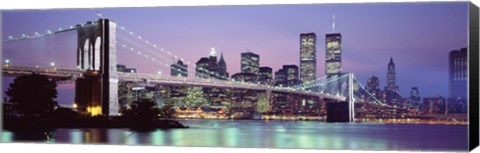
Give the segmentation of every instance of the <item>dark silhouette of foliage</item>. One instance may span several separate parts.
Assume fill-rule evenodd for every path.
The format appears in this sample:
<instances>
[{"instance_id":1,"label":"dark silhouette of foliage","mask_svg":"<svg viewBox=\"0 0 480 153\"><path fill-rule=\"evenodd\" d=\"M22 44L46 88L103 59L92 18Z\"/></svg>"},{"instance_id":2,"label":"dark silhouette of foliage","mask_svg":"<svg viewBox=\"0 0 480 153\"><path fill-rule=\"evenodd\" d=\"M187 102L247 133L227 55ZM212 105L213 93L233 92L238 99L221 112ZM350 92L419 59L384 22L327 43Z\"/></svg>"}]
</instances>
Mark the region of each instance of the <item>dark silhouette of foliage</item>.
<instances>
[{"instance_id":1,"label":"dark silhouette of foliage","mask_svg":"<svg viewBox=\"0 0 480 153\"><path fill-rule=\"evenodd\" d=\"M11 102L17 105L18 111L27 117L40 117L45 115L48 113L53 111L57 104L53 99L57 98L56 82L47 78L46 76L35 74L30 75L26 75L18 77L10 84L6 92L5 92L10 99L10 103Z\"/></svg>"},{"instance_id":2,"label":"dark silhouette of foliage","mask_svg":"<svg viewBox=\"0 0 480 153\"><path fill-rule=\"evenodd\" d=\"M62 122L66 121L70 121L78 119L80 116L81 115L77 112L69 108L59 107L49 114L49 119L53 121L62 121Z\"/></svg>"},{"instance_id":3,"label":"dark silhouette of foliage","mask_svg":"<svg viewBox=\"0 0 480 153\"><path fill-rule=\"evenodd\" d=\"M129 118L140 119L156 119L158 118L160 113L160 110L157 106L156 108L156 103L150 100L144 99L131 103L131 109L128 109L123 113L125 117Z\"/></svg>"}]
</instances>

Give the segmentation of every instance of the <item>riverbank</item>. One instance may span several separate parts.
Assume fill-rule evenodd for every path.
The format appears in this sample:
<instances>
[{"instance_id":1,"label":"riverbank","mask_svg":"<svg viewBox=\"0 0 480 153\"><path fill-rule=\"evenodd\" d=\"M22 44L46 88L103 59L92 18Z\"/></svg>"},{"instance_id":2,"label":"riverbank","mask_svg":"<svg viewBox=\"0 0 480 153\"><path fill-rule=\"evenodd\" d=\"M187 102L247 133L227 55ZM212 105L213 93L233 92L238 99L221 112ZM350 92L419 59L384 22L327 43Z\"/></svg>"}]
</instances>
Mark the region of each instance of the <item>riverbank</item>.
<instances>
[{"instance_id":1,"label":"riverbank","mask_svg":"<svg viewBox=\"0 0 480 153\"><path fill-rule=\"evenodd\" d=\"M139 131L147 130L163 129L184 128L188 128L188 127L175 120L163 119L150 120L146 119L133 119L111 118L96 118L80 119L64 121L50 121L46 120L24 119L4 119L3 129L14 131L20 131L24 130L28 131L37 130L48 130L60 128L128 128L134 130L141 130Z\"/></svg>"},{"instance_id":2,"label":"riverbank","mask_svg":"<svg viewBox=\"0 0 480 153\"><path fill-rule=\"evenodd\" d=\"M377 119L369 118L357 118L354 122L361 123L370 123L393 124L429 124L452 125L468 125L468 121L463 120L447 119L429 119L407 118L398 118L400 119L390 118ZM174 119L181 120L229 120L233 121L238 120L243 120L278 121L305 121L322 122L326 122L326 116L321 117L317 116L298 116L276 115L272 115L268 116L263 116L260 118L236 118L220 117L216 118L212 117L208 118L192 117L178 117Z\"/></svg>"}]
</instances>

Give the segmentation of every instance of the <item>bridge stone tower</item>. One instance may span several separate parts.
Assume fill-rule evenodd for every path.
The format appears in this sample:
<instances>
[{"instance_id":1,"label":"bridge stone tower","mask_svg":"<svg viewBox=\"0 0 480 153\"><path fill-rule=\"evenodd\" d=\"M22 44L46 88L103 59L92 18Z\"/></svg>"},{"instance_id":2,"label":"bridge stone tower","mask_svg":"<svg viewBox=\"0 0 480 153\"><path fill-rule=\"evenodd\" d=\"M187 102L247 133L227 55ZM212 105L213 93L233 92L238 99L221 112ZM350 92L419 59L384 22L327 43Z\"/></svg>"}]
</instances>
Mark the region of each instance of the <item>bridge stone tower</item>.
<instances>
[{"instance_id":1,"label":"bridge stone tower","mask_svg":"<svg viewBox=\"0 0 480 153\"><path fill-rule=\"evenodd\" d=\"M118 78L116 66L117 65L116 52L116 23L108 19L99 19L98 21L92 22L90 21L85 24L77 25L78 36L77 51L77 66L79 69L86 70L84 77L76 80L76 91L75 102L80 110L84 111L92 115L116 116L119 112L118 99Z\"/></svg>"},{"instance_id":2,"label":"bridge stone tower","mask_svg":"<svg viewBox=\"0 0 480 153\"><path fill-rule=\"evenodd\" d=\"M341 81L340 84L346 84L341 87L340 91L344 91L346 92L346 99L345 101L341 101L330 99L325 99L327 103L327 122L354 122L355 118L354 105L354 97L353 93L354 93L353 73L347 73L347 80L345 81ZM341 89L346 86L345 90Z\"/></svg>"}]
</instances>

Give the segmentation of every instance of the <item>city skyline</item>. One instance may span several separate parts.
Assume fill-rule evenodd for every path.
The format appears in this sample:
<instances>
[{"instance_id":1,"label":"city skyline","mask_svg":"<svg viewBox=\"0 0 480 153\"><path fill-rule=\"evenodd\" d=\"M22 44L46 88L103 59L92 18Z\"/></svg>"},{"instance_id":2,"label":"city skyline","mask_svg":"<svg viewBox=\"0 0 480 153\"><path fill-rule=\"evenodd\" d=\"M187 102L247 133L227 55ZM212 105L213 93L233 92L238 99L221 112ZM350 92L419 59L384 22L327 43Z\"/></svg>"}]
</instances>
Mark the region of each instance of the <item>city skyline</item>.
<instances>
[{"instance_id":1,"label":"city skyline","mask_svg":"<svg viewBox=\"0 0 480 153\"><path fill-rule=\"evenodd\" d=\"M298 38L300 33L313 32L317 35L317 77L325 75L325 41L324 35L332 32L331 21L331 15L336 14L336 32L342 33L342 72L353 72L365 83L368 78L374 75L380 78L380 89L386 86L387 65L389 57L393 57L396 65L397 81L402 96L407 97L411 87L417 86L422 97L429 97L438 95L447 96L448 88L448 52L466 46L467 33L465 3L441 3L432 5L418 4L401 4L395 5L383 4L341 5L304 5L282 6L263 6L258 8L254 6L200 7L188 7L188 11L179 13L187 7L139 8L96 9L106 16L118 19L120 24L133 30L140 35L161 45L192 62L208 55L209 50L212 46L210 42L215 41L215 47L218 53L224 54L228 72L232 74L240 72L240 54L248 49L260 56L260 66L267 66L276 71L284 65L293 64L299 66L299 49ZM94 10L51 10L49 11L6 11L4 15L3 38L13 35L21 35L17 31L38 31L47 30L43 27L63 27L79 22L77 17L75 23L63 16L73 15L86 20L94 20ZM161 28L155 28L142 16L144 28L139 28L137 24L139 19L128 18L127 14L133 13L138 16L147 13L158 13L161 17L165 15L159 12L181 15L177 18L166 18L165 24L158 24ZM39 24L34 27L30 26L18 27L13 25L32 25L27 23L39 21L50 16L60 16L58 22L46 23ZM390 9L398 9L406 11L401 13L378 15ZM141 73L147 71L141 66L118 62L137 69ZM224 23L220 20L233 16L240 17L240 21L230 20ZM350 17L353 12L368 22ZM184 47L177 44L185 41L192 45ZM417 11L424 13L413 17L408 15ZM199 28L194 28L186 23L198 23ZM299 13L291 12L301 7L306 9ZM152 33L135 29L154 29ZM391 30L400 27L403 33L396 32ZM445 16L443 20L435 20L436 16ZM246 20L253 20L240 24L244 26L234 25ZM27 19L20 21L14 21L18 17ZM172 30L172 26L179 26L178 30ZM250 18L256 13L260 13L258 17ZM186 40L180 39L190 36L194 37ZM197 22L206 22L211 24L204 25ZM348 27L353 23L357 23L355 27ZM435 24L436 28L430 28L431 24ZM129 13L124 10L136 10ZM280 24L288 21L295 22L291 23ZM196 39L202 35L205 39ZM308 16L297 17L299 14ZM451 12L445 14L446 9ZM59 15L59 11L66 14ZM309 23L304 26L300 23ZM204 9L209 11L201 13ZM412 36L418 39L411 39ZM397 17L388 17L392 15Z\"/></svg>"}]
</instances>

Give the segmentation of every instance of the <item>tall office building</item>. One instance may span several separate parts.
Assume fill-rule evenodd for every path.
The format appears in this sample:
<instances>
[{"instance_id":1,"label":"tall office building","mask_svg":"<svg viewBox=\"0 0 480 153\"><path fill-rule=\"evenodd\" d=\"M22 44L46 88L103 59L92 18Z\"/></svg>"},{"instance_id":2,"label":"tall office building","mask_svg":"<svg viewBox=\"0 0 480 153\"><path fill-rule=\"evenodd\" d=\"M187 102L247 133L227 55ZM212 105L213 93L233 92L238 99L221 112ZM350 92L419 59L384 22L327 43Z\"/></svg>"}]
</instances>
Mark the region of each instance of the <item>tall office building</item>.
<instances>
[{"instance_id":1,"label":"tall office building","mask_svg":"<svg viewBox=\"0 0 480 153\"><path fill-rule=\"evenodd\" d=\"M258 82L260 82L262 84L271 84L272 82L272 68L268 67L260 67L259 72L258 78Z\"/></svg>"},{"instance_id":2,"label":"tall office building","mask_svg":"<svg viewBox=\"0 0 480 153\"><path fill-rule=\"evenodd\" d=\"M385 87L385 91L387 103L391 104L392 105L399 105L401 100L401 98L399 94L399 88L396 84L396 80L395 63L394 64L393 59L391 56L390 61L388 64L387 71L387 86Z\"/></svg>"},{"instance_id":3,"label":"tall office building","mask_svg":"<svg viewBox=\"0 0 480 153\"><path fill-rule=\"evenodd\" d=\"M287 85L288 86L292 86L298 84L300 80L299 79L299 70L297 65L283 65L283 69L285 70L287 78L286 77Z\"/></svg>"},{"instance_id":4,"label":"tall office building","mask_svg":"<svg viewBox=\"0 0 480 153\"><path fill-rule=\"evenodd\" d=\"M241 72L244 73L252 73L256 75L258 75L259 71L259 55L251 52L243 52L245 53L241 53Z\"/></svg>"},{"instance_id":5,"label":"tall office building","mask_svg":"<svg viewBox=\"0 0 480 153\"><path fill-rule=\"evenodd\" d=\"M316 37L315 33L304 33L300 34L300 79L303 83L313 81L316 79Z\"/></svg>"},{"instance_id":6,"label":"tall office building","mask_svg":"<svg viewBox=\"0 0 480 153\"><path fill-rule=\"evenodd\" d=\"M378 77L374 76L371 76L367 81L367 91L375 97L368 97L367 96L368 100L378 100L382 99L382 92L380 88L380 81Z\"/></svg>"},{"instance_id":7,"label":"tall office building","mask_svg":"<svg viewBox=\"0 0 480 153\"><path fill-rule=\"evenodd\" d=\"M187 77L188 75L188 66L185 64L180 60L178 60L177 63L172 64L171 67L171 73L170 71L171 76L178 76Z\"/></svg>"},{"instance_id":8,"label":"tall office building","mask_svg":"<svg viewBox=\"0 0 480 153\"><path fill-rule=\"evenodd\" d=\"M203 57L196 62L196 78L202 78L206 79L210 78L211 75L210 74L208 69L209 63L209 58Z\"/></svg>"},{"instance_id":9,"label":"tall office building","mask_svg":"<svg viewBox=\"0 0 480 153\"><path fill-rule=\"evenodd\" d=\"M341 34L339 33L334 33L330 34L327 34L326 37L326 57L325 55L326 61L326 75L329 76L337 75L341 73Z\"/></svg>"},{"instance_id":10,"label":"tall office building","mask_svg":"<svg viewBox=\"0 0 480 153\"><path fill-rule=\"evenodd\" d=\"M217 62L216 52L215 48L212 47L210 51L209 57L202 57L196 64L196 77L199 78L204 78L206 79L211 78L224 80L228 80L229 76L229 74L227 71L227 66L225 61L223 57L223 53L222 53L219 61Z\"/></svg>"},{"instance_id":11,"label":"tall office building","mask_svg":"<svg viewBox=\"0 0 480 153\"><path fill-rule=\"evenodd\" d=\"M220 78L217 71L218 69L218 65L217 61L216 52L215 48L212 47L208 58L209 59L208 64L208 68L207 68L210 73L211 73L211 77L214 78L218 78L216 79Z\"/></svg>"},{"instance_id":12,"label":"tall office building","mask_svg":"<svg viewBox=\"0 0 480 153\"><path fill-rule=\"evenodd\" d=\"M393 59L391 56L390 61L388 64L387 73L387 89L390 91L394 92L398 92L398 86L396 84L396 79L395 66L395 62L394 64Z\"/></svg>"},{"instance_id":13,"label":"tall office building","mask_svg":"<svg viewBox=\"0 0 480 153\"><path fill-rule=\"evenodd\" d=\"M286 86L286 84L287 80L286 82L287 76L285 70L283 68L279 69L279 70L275 72L275 86L277 86L281 85Z\"/></svg>"},{"instance_id":14,"label":"tall office building","mask_svg":"<svg viewBox=\"0 0 480 153\"><path fill-rule=\"evenodd\" d=\"M467 66L468 62L467 57L467 48L462 48L459 50L454 50L449 53L449 98L454 98L467 99L467 79L468 71Z\"/></svg>"},{"instance_id":15,"label":"tall office building","mask_svg":"<svg viewBox=\"0 0 480 153\"><path fill-rule=\"evenodd\" d=\"M367 88L369 89L366 89L370 92L373 91L378 90L380 89L380 85L379 85L380 83L379 78L375 76L370 77L367 81Z\"/></svg>"},{"instance_id":16,"label":"tall office building","mask_svg":"<svg viewBox=\"0 0 480 153\"><path fill-rule=\"evenodd\" d=\"M300 83L299 77L299 73L298 66L296 65L283 65L283 67L276 72L275 73L275 85L291 86L296 85Z\"/></svg>"}]
</instances>

